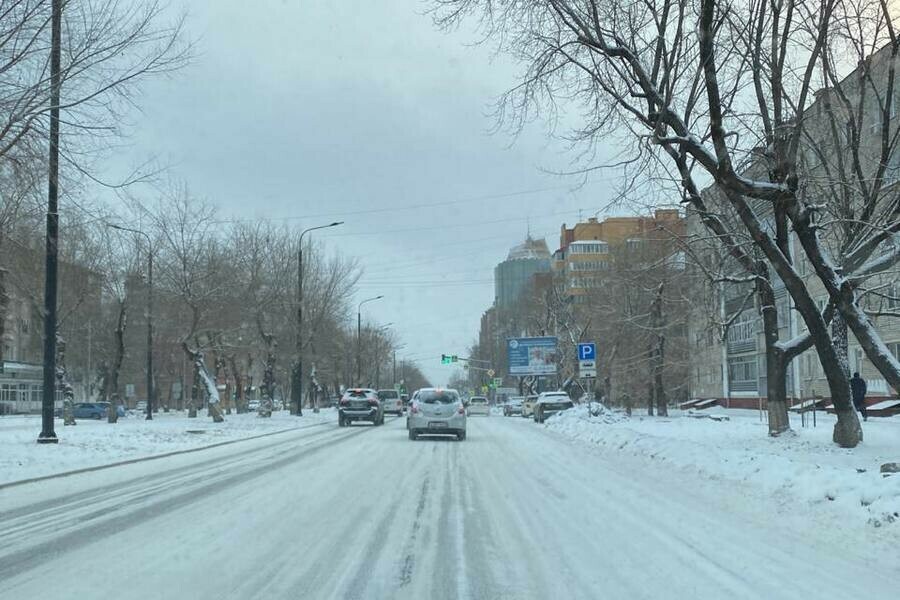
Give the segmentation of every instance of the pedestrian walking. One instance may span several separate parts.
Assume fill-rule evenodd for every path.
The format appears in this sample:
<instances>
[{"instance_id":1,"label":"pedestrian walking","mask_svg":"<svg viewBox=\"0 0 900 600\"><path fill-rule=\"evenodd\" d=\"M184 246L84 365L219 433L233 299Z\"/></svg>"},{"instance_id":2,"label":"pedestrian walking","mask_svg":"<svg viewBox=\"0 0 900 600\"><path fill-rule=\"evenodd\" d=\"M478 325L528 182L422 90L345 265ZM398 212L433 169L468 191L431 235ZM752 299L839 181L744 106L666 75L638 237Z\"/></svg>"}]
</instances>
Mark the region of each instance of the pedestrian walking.
<instances>
[{"instance_id":1,"label":"pedestrian walking","mask_svg":"<svg viewBox=\"0 0 900 600\"><path fill-rule=\"evenodd\" d=\"M854 372L853 376L850 381L853 403L856 409L859 410L863 417L863 421L867 421L867 412L865 402L865 397L867 390L867 385L864 379L861 378L858 372Z\"/></svg>"}]
</instances>

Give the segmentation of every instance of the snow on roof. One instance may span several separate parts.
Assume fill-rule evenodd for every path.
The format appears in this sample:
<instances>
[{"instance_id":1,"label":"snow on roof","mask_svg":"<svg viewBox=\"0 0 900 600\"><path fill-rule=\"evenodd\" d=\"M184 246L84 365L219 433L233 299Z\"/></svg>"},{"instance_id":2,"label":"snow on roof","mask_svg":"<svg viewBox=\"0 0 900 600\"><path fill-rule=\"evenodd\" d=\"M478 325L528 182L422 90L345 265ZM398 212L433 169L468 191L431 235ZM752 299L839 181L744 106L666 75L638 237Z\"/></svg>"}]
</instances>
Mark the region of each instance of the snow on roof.
<instances>
[{"instance_id":1,"label":"snow on roof","mask_svg":"<svg viewBox=\"0 0 900 600\"><path fill-rule=\"evenodd\" d=\"M549 259L551 255L544 239L535 240L529 236L523 243L513 247L508 253L507 260L536 259Z\"/></svg>"}]
</instances>

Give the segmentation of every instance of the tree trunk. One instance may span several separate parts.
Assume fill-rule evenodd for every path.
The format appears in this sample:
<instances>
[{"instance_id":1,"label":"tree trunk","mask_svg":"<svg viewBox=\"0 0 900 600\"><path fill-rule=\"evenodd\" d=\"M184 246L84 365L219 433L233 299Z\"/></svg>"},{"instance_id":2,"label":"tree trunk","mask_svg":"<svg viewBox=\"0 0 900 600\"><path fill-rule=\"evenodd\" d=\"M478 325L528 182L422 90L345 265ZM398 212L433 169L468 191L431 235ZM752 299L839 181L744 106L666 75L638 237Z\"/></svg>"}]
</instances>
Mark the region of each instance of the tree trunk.
<instances>
[{"instance_id":1,"label":"tree trunk","mask_svg":"<svg viewBox=\"0 0 900 600\"><path fill-rule=\"evenodd\" d=\"M66 342L61 336L57 334L57 377L58 385L63 391L63 410L64 426L75 426L76 422L74 415L74 393L68 375L65 360Z\"/></svg>"},{"instance_id":2,"label":"tree trunk","mask_svg":"<svg viewBox=\"0 0 900 600\"><path fill-rule=\"evenodd\" d=\"M729 198L754 240L766 256L784 283L786 288L794 300L796 309L800 312L809 331L824 371L838 420L833 431L833 441L842 447L853 448L862 440L862 431L855 411L852 407L849 380L840 363L824 319L805 284L790 264L786 263L784 256L762 230L755 215L743 198L734 192L726 189ZM817 253L819 249L817 235L808 222L800 221L792 217L795 232L811 263L825 283L825 275L822 270L826 260Z\"/></svg>"},{"instance_id":3,"label":"tree trunk","mask_svg":"<svg viewBox=\"0 0 900 600\"><path fill-rule=\"evenodd\" d=\"M849 342L848 337L848 327L846 321L840 312L836 312L831 323L832 335L833 342L839 363L841 364L845 373L850 374L848 351Z\"/></svg>"},{"instance_id":4,"label":"tree trunk","mask_svg":"<svg viewBox=\"0 0 900 600\"><path fill-rule=\"evenodd\" d=\"M192 401L191 406L192 416L189 412L189 417L197 417L197 402L201 385L207 397L207 410L208 414L216 423L225 421L221 411L220 401L215 379L210 374L205 365L203 352L200 350L191 350L188 346L186 342L183 342L183 348L191 360L194 367L194 382L192 388Z\"/></svg>"},{"instance_id":5,"label":"tree trunk","mask_svg":"<svg viewBox=\"0 0 900 600\"><path fill-rule=\"evenodd\" d=\"M117 410L120 399L119 388L119 376L125 352L124 341L124 333L126 325L126 302L122 299L119 303L117 321L115 333L115 354L113 363L107 380L108 386L107 393L109 404L108 415L108 423L117 423L118 418L118 414Z\"/></svg>"},{"instance_id":6,"label":"tree trunk","mask_svg":"<svg viewBox=\"0 0 900 600\"><path fill-rule=\"evenodd\" d=\"M765 264L760 263L758 267L761 277L757 280L756 289L757 298L760 302L764 331L766 358L768 432L770 436L777 436L791 429L790 425L786 392L787 365L784 353L778 346L779 339L777 306L775 296L768 275L768 269Z\"/></svg>"},{"instance_id":7,"label":"tree trunk","mask_svg":"<svg viewBox=\"0 0 900 600\"><path fill-rule=\"evenodd\" d=\"M9 298L6 292L6 277L7 271L0 267L0 368L2 368L4 361L3 345L2 341L5 337L5 325L8 313Z\"/></svg>"}]
</instances>

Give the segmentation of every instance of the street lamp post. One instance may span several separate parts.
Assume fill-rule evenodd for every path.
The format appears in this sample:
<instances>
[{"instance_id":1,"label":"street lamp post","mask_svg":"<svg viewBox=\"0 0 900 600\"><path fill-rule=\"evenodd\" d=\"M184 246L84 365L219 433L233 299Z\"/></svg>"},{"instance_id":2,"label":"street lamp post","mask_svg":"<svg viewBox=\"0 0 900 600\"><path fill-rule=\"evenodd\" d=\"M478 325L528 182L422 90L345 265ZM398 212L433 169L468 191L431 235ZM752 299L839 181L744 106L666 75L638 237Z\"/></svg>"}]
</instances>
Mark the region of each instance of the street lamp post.
<instances>
[{"instance_id":1,"label":"street lamp post","mask_svg":"<svg viewBox=\"0 0 900 600\"><path fill-rule=\"evenodd\" d=\"M381 339L377 340L376 348L377 356L375 357L376 365L375 386L376 390L381 388L380 381L381 353ZM378 328L378 331L383 333L389 329L393 325L393 321Z\"/></svg>"},{"instance_id":2,"label":"street lamp post","mask_svg":"<svg viewBox=\"0 0 900 600\"><path fill-rule=\"evenodd\" d=\"M61 36L62 0L53 0L51 10L50 95L50 108L48 198L46 220L44 319L42 411L42 429L36 441L42 444L59 442L54 429L54 409L56 393L56 363L58 235L59 220L58 205L61 60Z\"/></svg>"},{"instance_id":3,"label":"street lamp post","mask_svg":"<svg viewBox=\"0 0 900 600\"><path fill-rule=\"evenodd\" d=\"M291 388L294 402L296 403L297 411L297 416L302 416L302 381L303 377L302 368L303 340L303 237L308 233L315 230L333 227L343 224L343 220L325 225L308 228L301 232L299 239L298 258L298 292L297 325L296 354L295 367L293 371L292 384Z\"/></svg>"},{"instance_id":4,"label":"street lamp post","mask_svg":"<svg viewBox=\"0 0 900 600\"><path fill-rule=\"evenodd\" d=\"M379 295L374 297L363 300L358 305L358 309L357 314L358 318L357 329L357 366L356 373L357 385L362 386L361 379L361 306L369 302L381 299L385 296Z\"/></svg>"},{"instance_id":5,"label":"street lamp post","mask_svg":"<svg viewBox=\"0 0 900 600\"><path fill-rule=\"evenodd\" d=\"M152 420L154 392L153 385L153 264L153 249L152 240L148 234L143 231L110 223L107 223L108 226L117 230L139 234L146 238L148 245L148 283L147 306L147 342L146 375L147 404L145 420Z\"/></svg>"}]
</instances>

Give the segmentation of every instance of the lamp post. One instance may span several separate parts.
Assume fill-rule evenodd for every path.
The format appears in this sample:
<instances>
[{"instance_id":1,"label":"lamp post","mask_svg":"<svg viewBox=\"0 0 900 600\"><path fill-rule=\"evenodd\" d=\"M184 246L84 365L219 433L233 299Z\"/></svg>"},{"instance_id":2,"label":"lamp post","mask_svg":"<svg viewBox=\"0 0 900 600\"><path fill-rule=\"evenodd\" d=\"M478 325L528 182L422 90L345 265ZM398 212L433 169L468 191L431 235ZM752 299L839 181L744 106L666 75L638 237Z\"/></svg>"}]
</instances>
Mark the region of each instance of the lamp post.
<instances>
[{"instance_id":1,"label":"lamp post","mask_svg":"<svg viewBox=\"0 0 900 600\"><path fill-rule=\"evenodd\" d=\"M153 387L153 253L152 240L148 234L143 231L110 223L106 225L117 230L138 234L146 238L148 245L148 282L147 305L147 342L146 375L147 404L145 420L152 420L154 392Z\"/></svg>"},{"instance_id":2,"label":"lamp post","mask_svg":"<svg viewBox=\"0 0 900 600\"><path fill-rule=\"evenodd\" d=\"M381 388L380 381L380 368L382 363L381 358L381 340L377 339L376 350L377 355L375 358L376 363L375 388L379 389ZM393 325L393 321L378 328L377 330L380 334L386 331Z\"/></svg>"},{"instance_id":3,"label":"lamp post","mask_svg":"<svg viewBox=\"0 0 900 600\"><path fill-rule=\"evenodd\" d=\"M357 329L357 362L356 377L358 386L362 386L361 379L361 306L367 303L384 298L383 294L363 300L359 303L357 314L358 318Z\"/></svg>"},{"instance_id":4,"label":"lamp post","mask_svg":"<svg viewBox=\"0 0 900 600\"><path fill-rule=\"evenodd\" d=\"M54 411L57 378L56 367L57 302L58 238L59 216L58 207L60 105L61 67L61 36L62 0L53 0L51 10L50 94L50 109L48 195L46 222L43 367L42 414L42 429L36 441L42 444L59 442L54 429Z\"/></svg>"},{"instance_id":5,"label":"lamp post","mask_svg":"<svg viewBox=\"0 0 900 600\"><path fill-rule=\"evenodd\" d=\"M303 237L308 233L315 230L333 227L341 225L343 221L309 228L302 231L299 238L298 259L298 289L297 322L296 356L291 387L293 398L297 408L296 416L302 416L302 381L303 377L302 370L303 336Z\"/></svg>"}]
</instances>

